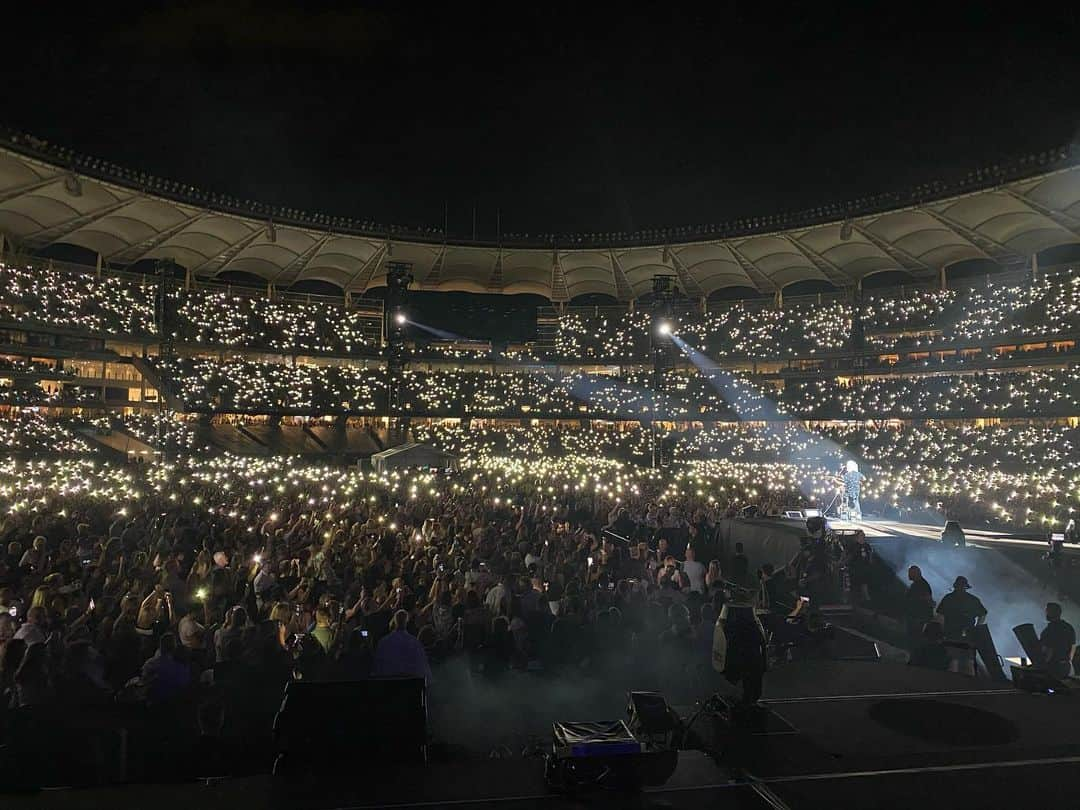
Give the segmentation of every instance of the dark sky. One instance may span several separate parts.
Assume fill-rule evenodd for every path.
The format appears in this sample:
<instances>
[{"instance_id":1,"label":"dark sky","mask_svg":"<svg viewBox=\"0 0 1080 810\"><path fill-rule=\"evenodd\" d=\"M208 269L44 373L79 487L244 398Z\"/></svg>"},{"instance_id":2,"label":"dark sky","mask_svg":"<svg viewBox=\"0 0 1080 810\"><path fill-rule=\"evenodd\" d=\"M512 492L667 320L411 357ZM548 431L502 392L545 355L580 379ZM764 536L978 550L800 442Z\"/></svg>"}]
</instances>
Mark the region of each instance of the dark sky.
<instances>
[{"instance_id":1,"label":"dark sky","mask_svg":"<svg viewBox=\"0 0 1080 810\"><path fill-rule=\"evenodd\" d=\"M470 13L463 4L444 4L435 11L408 2L352 11L303 11L272 3L197 2L170 10L138 7L115 22L69 14L45 3L5 37L2 67L5 123L90 154L217 192L319 212L406 224L441 225L446 200L451 231L467 236L476 203L480 236L493 237L498 207L505 232L617 230L708 222L797 209L949 176L1001 158L1067 143L1080 127L1080 52L1076 11L1023 24L1018 7L997 20L987 16L988 3L961 9L943 2L926 11L907 3L867 4L864 11L821 3L747 5L748 11L718 6L706 16L668 3L637 10L509 3Z\"/></svg>"}]
</instances>

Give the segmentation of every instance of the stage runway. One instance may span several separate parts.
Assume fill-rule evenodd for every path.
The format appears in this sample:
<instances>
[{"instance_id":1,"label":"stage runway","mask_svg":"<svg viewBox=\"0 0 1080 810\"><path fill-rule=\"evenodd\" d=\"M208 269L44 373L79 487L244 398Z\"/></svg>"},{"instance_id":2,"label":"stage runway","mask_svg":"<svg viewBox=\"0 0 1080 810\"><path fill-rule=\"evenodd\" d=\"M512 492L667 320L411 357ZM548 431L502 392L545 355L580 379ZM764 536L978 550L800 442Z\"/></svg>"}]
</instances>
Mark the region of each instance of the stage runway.
<instances>
[{"instance_id":1,"label":"stage runway","mask_svg":"<svg viewBox=\"0 0 1080 810\"><path fill-rule=\"evenodd\" d=\"M870 541L896 539L913 539L940 542L943 525L935 525L883 520L850 521L834 519L827 519L832 528L840 530L861 529ZM1035 551L1041 553L1046 551L1048 547L1047 541L1034 538L1028 535L988 530L970 529L965 527L964 531L969 546L998 547L1010 547ZM1064 551L1068 554L1080 554L1080 547L1066 544Z\"/></svg>"}]
</instances>

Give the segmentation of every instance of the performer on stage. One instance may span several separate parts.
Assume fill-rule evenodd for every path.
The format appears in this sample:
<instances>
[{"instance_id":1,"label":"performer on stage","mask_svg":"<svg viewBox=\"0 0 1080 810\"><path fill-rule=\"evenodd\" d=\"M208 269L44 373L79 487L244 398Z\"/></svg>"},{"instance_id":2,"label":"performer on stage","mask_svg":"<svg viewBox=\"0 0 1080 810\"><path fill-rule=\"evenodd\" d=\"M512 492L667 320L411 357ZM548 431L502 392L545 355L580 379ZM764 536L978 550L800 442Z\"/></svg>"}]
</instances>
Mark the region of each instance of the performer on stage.
<instances>
[{"instance_id":1,"label":"performer on stage","mask_svg":"<svg viewBox=\"0 0 1080 810\"><path fill-rule=\"evenodd\" d=\"M853 460L848 460L846 464L846 470L843 476L843 495L844 505L848 520L862 520L860 497L861 486L866 477L859 471L857 463Z\"/></svg>"}]
</instances>

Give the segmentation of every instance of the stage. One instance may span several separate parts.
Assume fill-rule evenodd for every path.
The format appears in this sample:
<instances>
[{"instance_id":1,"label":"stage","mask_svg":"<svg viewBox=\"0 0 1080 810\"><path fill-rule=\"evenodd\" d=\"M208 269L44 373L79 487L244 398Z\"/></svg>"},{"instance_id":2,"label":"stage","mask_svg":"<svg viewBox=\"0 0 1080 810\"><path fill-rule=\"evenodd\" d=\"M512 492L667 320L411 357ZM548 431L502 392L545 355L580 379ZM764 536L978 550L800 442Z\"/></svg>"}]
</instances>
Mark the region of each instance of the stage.
<instances>
[{"instance_id":1,"label":"stage","mask_svg":"<svg viewBox=\"0 0 1080 810\"><path fill-rule=\"evenodd\" d=\"M633 794L598 791L573 798L551 794L544 784L541 757L498 759L468 758L415 767L365 769L362 761L337 781L293 792L266 776L193 783L50 791L34 796L4 796L4 808L130 808L231 810L237 806L328 809L469 807L554 808L608 807L659 808L892 808L1015 807L1020 803L1072 807L1080 785L1080 695L1033 695L964 676L883 663L822 661L785 666L767 676L769 720L758 730L736 730L704 714L695 724L710 751L681 751L677 770L665 785ZM685 718L695 707L678 707Z\"/></svg>"},{"instance_id":2,"label":"stage","mask_svg":"<svg viewBox=\"0 0 1080 810\"><path fill-rule=\"evenodd\" d=\"M940 542L943 525L937 525L884 520L869 519L860 521L849 521L829 518L828 523L833 529L842 530L861 529L866 535L868 540L885 540L903 538ZM1031 535L990 530L969 529L965 527L964 532L969 546L990 548L999 547L1030 550L1041 554L1049 548L1045 539L1035 539ZM1063 549L1066 554L1080 554L1080 546L1066 544Z\"/></svg>"}]
</instances>

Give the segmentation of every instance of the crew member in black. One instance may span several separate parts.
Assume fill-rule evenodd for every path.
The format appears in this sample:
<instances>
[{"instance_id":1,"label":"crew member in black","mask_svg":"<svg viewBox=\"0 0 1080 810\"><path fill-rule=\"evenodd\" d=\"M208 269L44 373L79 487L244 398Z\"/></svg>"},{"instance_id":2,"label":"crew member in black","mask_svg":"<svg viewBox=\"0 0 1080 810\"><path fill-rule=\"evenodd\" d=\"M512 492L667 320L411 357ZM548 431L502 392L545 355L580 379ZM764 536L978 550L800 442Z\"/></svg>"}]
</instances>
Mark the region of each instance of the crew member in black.
<instances>
[{"instance_id":1,"label":"crew member in black","mask_svg":"<svg viewBox=\"0 0 1080 810\"><path fill-rule=\"evenodd\" d=\"M944 636L947 641L964 642L963 645L951 645L947 646L952 662L958 671L971 675L975 674L973 653L963 647L970 644L969 633L976 624L985 621L987 610L979 598L970 593L970 585L965 576L957 576L954 582L953 590L942 598L935 612L944 618Z\"/></svg>"},{"instance_id":2,"label":"crew member in black","mask_svg":"<svg viewBox=\"0 0 1080 810\"><path fill-rule=\"evenodd\" d=\"M924 635L923 630L926 623L932 620L934 609L934 602L930 585L923 576L920 568L916 565L911 565L908 570L908 577L910 584L906 593L905 615L909 639L914 644L920 644Z\"/></svg>"},{"instance_id":3,"label":"crew member in black","mask_svg":"<svg viewBox=\"0 0 1080 810\"><path fill-rule=\"evenodd\" d=\"M1066 678L1070 673L1072 651L1076 643L1076 634L1072 625L1062 619L1062 608L1059 603L1051 602L1046 605L1045 616L1048 624L1039 637L1045 657L1044 664L1049 673L1059 678Z\"/></svg>"}]
</instances>

